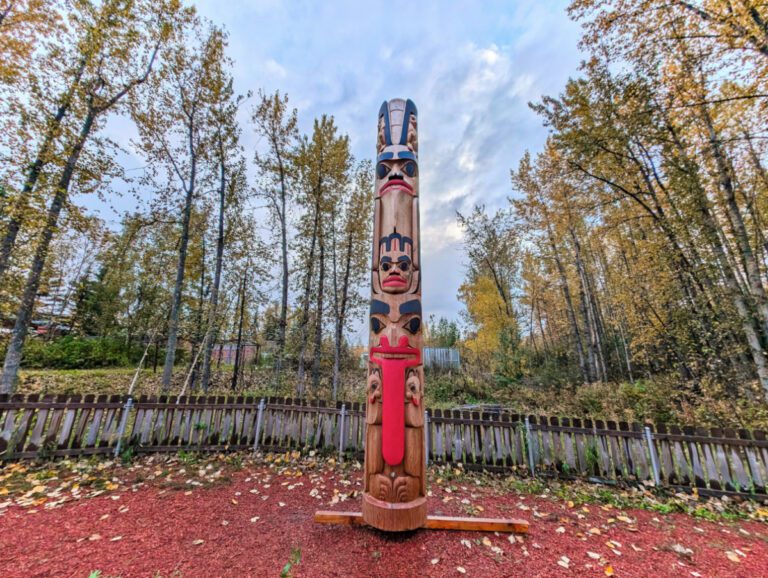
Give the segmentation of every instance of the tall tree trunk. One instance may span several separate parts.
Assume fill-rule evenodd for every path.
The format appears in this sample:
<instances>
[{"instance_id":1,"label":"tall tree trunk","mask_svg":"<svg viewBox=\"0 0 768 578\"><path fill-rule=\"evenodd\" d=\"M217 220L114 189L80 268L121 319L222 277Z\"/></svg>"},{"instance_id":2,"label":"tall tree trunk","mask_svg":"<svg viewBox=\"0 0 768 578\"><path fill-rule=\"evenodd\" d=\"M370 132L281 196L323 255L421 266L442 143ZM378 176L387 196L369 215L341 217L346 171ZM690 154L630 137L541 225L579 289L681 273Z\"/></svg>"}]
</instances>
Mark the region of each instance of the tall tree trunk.
<instances>
[{"instance_id":1,"label":"tall tree trunk","mask_svg":"<svg viewBox=\"0 0 768 578\"><path fill-rule=\"evenodd\" d=\"M163 391L168 391L171 385L178 335L178 329L183 285L187 253L189 237L189 231L193 201L194 189L194 163L193 161L192 177L186 193L182 219L182 228L173 297L168 329L168 335L166 349L166 356L162 380Z\"/></svg>"},{"instance_id":2,"label":"tall tree trunk","mask_svg":"<svg viewBox=\"0 0 768 578\"><path fill-rule=\"evenodd\" d=\"M196 326L194 336L194 341L192 345L190 359L190 364L188 372L190 376L189 381L189 385L190 391L195 391L198 374L197 368L199 359L198 348L203 347L207 348L203 334L202 323L204 306L205 272L206 247L205 240L205 234L203 231L201 264L198 293L198 306L196 316Z\"/></svg>"},{"instance_id":3,"label":"tall tree trunk","mask_svg":"<svg viewBox=\"0 0 768 578\"><path fill-rule=\"evenodd\" d=\"M318 391L320 383L320 367L322 352L322 338L324 315L323 317L324 303L325 263L324 253L325 251L323 234L321 234L319 242L319 271L318 294L316 312L314 346L314 355L312 373L314 390Z\"/></svg>"},{"instance_id":4,"label":"tall tree trunk","mask_svg":"<svg viewBox=\"0 0 768 578\"><path fill-rule=\"evenodd\" d=\"M590 383L590 377L587 365L581 333L574 307L565 269L560 258L551 228L548 222L547 226L549 242L560 280L561 287L566 304L567 315L569 322L577 355L579 366L584 383Z\"/></svg>"},{"instance_id":5,"label":"tall tree trunk","mask_svg":"<svg viewBox=\"0 0 768 578\"><path fill-rule=\"evenodd\" d=\"M336 314L336 320L334 346L334 361L332 391L333 401L337 399L340 374L341 348L348 303L349 283L351 272L351 263L353 247L353 238L352 231L347 231L347 245L345 255L345 260L342 272L343 277L340 295L340 302Z\"/></svg>"},{"instance_id":6,"label":"tall tree trunk","mask_svg":"<svg viewBox=\"0 0 768 578\"><path fill-rule=\"evenodd\" d=\"M300 349L298 361L297 393L300 397L304 395L305 385L305 362L304 358L306 353L308 337L307 332L307 327L309 320L309 312L311 289L311 285L314 273L314 257L319 228L320 209L318 196L315 205L315 210L312 236L308 258L308 265L305 276L304 291L300 321Z\"/></svg>"},{"instance_id":7,"label":"tall tree trunk","mask_svg":"<svg viewBox=\"0 0 768 578\"><path fill-rule=\"evenodd\" d=\"M231 384L232 391L236 391L238 383L239 371L241 363L242 335L243 329L245 305L245 295L247 279L247 269L244 273L240 293L240 308L235 356L234 366Z\"/></svg>"},{"instance_id":8,"label":"tall tree trunk","mask_svg":"<svg viewBox=\"0 0 768 578\"><path fill-rule=\"evenodd\" d=\"M766 348L768 337L768 297L762 282L758 261L754 254L743 218L735 196L735 187L723 147L708 111L702 106L702 117L708 132L710 152L715 162L719 186L726 212L745 272L751 297L754 301L759 315L763 340L762 346ZM765 386L768 393L768 382Z\"/></svg>"},{"instance_id":9,"label":"tall tree trunk","mask_svg":"<svg viewBox=\"0 0 768 578\"><path fill-rule=\"evenodd\" d=\"M278 154L278 159L280 178L280 204L281 266L282 270L281 289L281 298L277 345L277 354L275 360L275 367L278 378L282 369L286 338L288 301L289 291L289 275L288 252L286 203L287 205L287 192L285 178L285 171L283 165L282 157Z\"/></svg>"},{"instance_id":10,"label":"tall tree trunk","mask_svg":"<svg viewBox=\"0 0 768 578\"><path fill-rule=\"evenodd\" d=\"M20 194L14 204L8 224L0 246L0 283L10 263L10 258L23 221L24 213L28 206L29 198L35 187L42 171L49 162L47 158L58 131L71 106L73 93L80 84L87 62L84 57L80 62L77 70L67 90L62 96L55 114L47 124L45 135L34 159L30 165Z\"/></svg>"},{"instance_id":11,"label":"tall tree trunk","mask_svg":"<svg viewBox=\"0 0 768 578\"><path fill-rule=\"evenodd\" d=\"M25 287L6 354L0 385L0 393L12 393L15 388L25 340L43 270L52 238L57 226L60 213L67 200L69 187L84 145L92 130L98 111L90 106L77 139L70 153L56 187L56 191L48 211L46 220L26 282Z\"/></svg>"},{"instance_id":12,"label":"tall tree trunk","mask_svg":"<svg viewBox=\"0 0 768 578\"><path fill-rule=\"evenodd\" d=\"M214 345L217 340L216 319L218 312L218 303L223 260L225 234L225 208L226 186L226 169L224 161L220 159L219 166L219 207L214 279L211 293L207 325L208 338L205 344L201 384L203 390L207 392L210 381L211 362Z\"/></svg>"}]
</instances>

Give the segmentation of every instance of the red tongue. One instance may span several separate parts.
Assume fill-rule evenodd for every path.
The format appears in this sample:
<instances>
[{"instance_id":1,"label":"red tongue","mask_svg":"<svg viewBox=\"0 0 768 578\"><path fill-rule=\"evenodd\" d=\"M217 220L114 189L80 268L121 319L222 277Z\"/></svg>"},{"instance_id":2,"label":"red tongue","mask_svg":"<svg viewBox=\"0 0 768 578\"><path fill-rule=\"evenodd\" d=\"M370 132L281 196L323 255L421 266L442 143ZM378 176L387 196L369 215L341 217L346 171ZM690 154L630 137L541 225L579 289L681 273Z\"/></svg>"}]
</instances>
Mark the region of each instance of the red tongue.
<instances>
[{"instance_id":1,"label":"red tongue","mask_svg":"<svg viewBox=\"0 0 768 578\"><path fill-rule=\"evenodd\" d=\"M404 457L405 411L405 371L407 367L419 365L419 357L408 359L380 358L370 356L373 361L382 367L383 383L382 401L383 405L382 422L382 457L389 466L396 466L402 463ZM401 336L398 347L408 347L407 337ZM382 349L389 347L388 339L382 336Z\"/></svg>"},{"instance_id":2,"label":"red tongue","mask_svg":"<svg viewBox=\"0 0 768 578\"><path fill-rule=\"evenodd\" d=\"M383 388L382 443L382 454L385 462L391 466L395 466L403 462L404 452L404 412L405 371L407 359L383 359L382 369L383 377Z\"/></svg>"}]
</instances>

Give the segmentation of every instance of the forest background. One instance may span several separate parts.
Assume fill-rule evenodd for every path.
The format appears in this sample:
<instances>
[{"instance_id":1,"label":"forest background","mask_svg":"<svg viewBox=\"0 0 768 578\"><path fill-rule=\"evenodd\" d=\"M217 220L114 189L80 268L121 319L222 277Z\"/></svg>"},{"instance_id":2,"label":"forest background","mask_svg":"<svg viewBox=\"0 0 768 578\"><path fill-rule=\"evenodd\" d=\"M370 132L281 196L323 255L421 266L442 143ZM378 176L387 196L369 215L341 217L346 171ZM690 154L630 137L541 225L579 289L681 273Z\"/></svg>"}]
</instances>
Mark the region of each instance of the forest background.
<instances>
[{"instance_id":1,"label":"forest background","mask_svg":"<svg viewBox=\"0 0 768 578\"><path fill-rule=\"evenodd\" d=\"M348 135L330 113L318 116L307 134L299 131L298 111L284 92L235 92L227 31L180 1L107 0L8 0L0 5L0 312L2 323L2 392L126 392L134 369L143 360L138 392L247 392L352 399L362 396L361 345L349 339L366 312L373 192L371 161L353 158ZM768 179L765 117L768 94L768 16L763 5L747 0L662 1L573 0L568 14L583 27L584 63L559 94L530 103L550 132L544 147L525 155L512 170L509 204L493 211L482 206L456 214L464 245L464 280L459 290L463 317L424 320L427 345L460 349L462 369L428 373L427 392L431 406L490 402L537 413L751 427L768 425ZM130 145L144 162L141 172L122 164L121 147L103 129L115 115L134 124L137 136ZM108 204L119 194L142 200L113 227L88 210L93 196ZM242 134L258 135L259 151L244 150ZM234 354L222 361L224 345Z\"/></svg>"}]
</instances>

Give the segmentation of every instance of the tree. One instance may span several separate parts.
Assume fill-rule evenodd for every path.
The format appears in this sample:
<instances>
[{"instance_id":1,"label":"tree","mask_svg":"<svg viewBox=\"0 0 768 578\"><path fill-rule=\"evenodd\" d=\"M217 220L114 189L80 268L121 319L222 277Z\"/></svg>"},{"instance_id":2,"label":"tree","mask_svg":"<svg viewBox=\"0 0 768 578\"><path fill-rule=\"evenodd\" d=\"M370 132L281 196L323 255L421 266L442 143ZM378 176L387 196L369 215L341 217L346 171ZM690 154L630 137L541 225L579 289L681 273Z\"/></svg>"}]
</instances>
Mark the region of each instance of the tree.
<instances>
[{"instance_id":1,"label":"tree","mask_svg":"<svg viewBox=\"0 0 768 578\"><path fill-rule=\"evenodd\" d=\"M207 322L203 346L204 350L201 386L207 392L210 378L210 367L214 343L218 335L217 318L219 314L219 299L225 244L225 213L227 209L234 210L241 206L241 197L246 186L245 165L239 140L241 131L236 116L240 106L246 97L234 95L232 78L230 72L231 60L222 58L215 62L209 74L208 82L211 90L213 137L213 150L212 159L217 169L218 217L217 221L216 246L213 283L211 288Z\"/></svg>"},{"instance_id":2,"label":"tree","mask_svg":"<svg viewBox=\"0 0 768 578\"><path fill-rule=\"evenodd\" d=\"M171 46L160 73L143 93L141 100L134 105L134 113L140 133L139 146L150 164L145 180L149 184L153 184L171 196L178 192L182 193L181 229L174 287L167 333L166 355L162 381L165 391L170 388L176 354L186 264L190 235L190 224L195 200L198 195L202 172L213 142L211 131L211 110L214 93L211 85L216 76L211 73L224 56L226 38L222 30L211 26L203 43L197 46L196 41L201 33L201 26L197 22L187 34Z\"/></svg>"},{"instance_id":3,"label":"tree","mask_svg":"<svg viewBox=\"0 0 768 578\"><path fill-rule=\"evenodd\" d=\"M372 167L369 161L361 161L355 165L350 183L344 191L344 197L331 217L332 231L332 244L331 248L334 332L334 355L332 381L332 398L337 399L343 337L344 331L352 314L360 309L364 301L357 289L366 277L366 266L368 262L368 251L371 244L371 230L373 202L373 190Z\"/></svg>"},{"instance_id":4,"label":"tree","mask_svg":"<svg viewBox=\"0 0 768 578\"><path fill-rule=\"evenodd\" d=\"M477 206L470 215L466 217L457 212L458 221L465 233L465 244L468 260L466 278L459 290L459 297L466 306L468 320L475 331L468 336L465 344L480 365L489 371L495 367L493 360L494 353L499 347L502 333L516 336L519 332L517 314L513 300L515 289L519 283L519 237L510 220L510 213L505 210L498 211L491 217L485 214L483 207Z\"/></svg>"},{"instance_id":5,"label":"tree","mask_svg":"<svg viewBox=\"0 0 768 578\"><path fill-rule=\"evenodd\" d=\"M302 294L300 305L298 327L300 336L297 393L303 396L305 388L305 357L309 341L309 323L313 313L311 309L313 293L315 298L314 315L314 347L312 368L313 384L317 389L320 379L320 361L322 353L322 337L324 324L327 245L331 238L330 229L331 220L330 215L337 205L340 194L346 187L349 167L351 160L348 137L337 135L337 128L332 117L324 116L314 122L312 137L305 136L301 139L296 156L297 186L297 204L302 208L302 215L299 221L297 239L299 258L297 269L301 273Z\"/></svg>"},{"instance_id":6,"label":"tree","mask_svg":"<svg viewBox=\"0 0 768 578\"><path fill-rule=\"evenodd\" d=\"M153 4L128 5L108 3L100 7L106 14L106 21L123 23L120 28L112 29L107 39L99 42L96 48L103 54L82 71L87 80L78 92L79 132L66 144L66 158L54 188L54 193L48 209L16 317L13 333L7 350L0 387L0 391L7 393L12 391L16 381L28 325L51 241L59 220L59 216L68 198L70 186L75 177L84 148L104 121L106 115L120 106L126 96L149 78L160 46L169 39L180 15L178 5ZM103 16L101 12L87 5L80 15L86 21ZM78 47L80 58L95 48L87 43ZM87 179L94 177L81 170L81 176Z\"/></svg>"},{"instance_id":7,"label":"tree","mask_svg":"<svg viewBox=\"0 0 768 578\"><path fill-rule=\"evenodd\" d=\"M260 101L253 110L251 119L259 136L267 141L267 151L262 153L255 152L255 162L260 175L263 180L263 190L259 193L267 200L270 213L279 225L277 235L280 245L281 274L279 328L276 338L277 349L274 361L278 379L282 368L286 340L289 288L288 229L288 212L291 196L289 184L298 136L296 109L288 111L288 95L280 96L279 91L271 95L259 92Z\"/></svg>"}]
</instances>

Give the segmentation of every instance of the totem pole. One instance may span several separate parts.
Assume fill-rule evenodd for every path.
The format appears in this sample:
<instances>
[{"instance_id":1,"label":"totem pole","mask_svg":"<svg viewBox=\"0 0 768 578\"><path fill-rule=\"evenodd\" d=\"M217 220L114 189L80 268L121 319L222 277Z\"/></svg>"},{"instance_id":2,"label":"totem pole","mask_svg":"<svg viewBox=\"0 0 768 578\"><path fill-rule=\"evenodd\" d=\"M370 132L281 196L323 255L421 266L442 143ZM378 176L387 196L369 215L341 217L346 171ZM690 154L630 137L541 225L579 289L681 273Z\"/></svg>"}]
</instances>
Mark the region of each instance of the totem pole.
<instances>
[{"instance_id":1,"label":"totem pole","mask_svg":"<svg viewBox=\"0 0 768 578\"><path fill-rule=\"evenodd\" d=\"M422 329L421 282L417 109L411 100L394 99L382 104L378 118L372 272L372 294L370 306L370 342L366 396L366 422L364 484L361 512L317 511L314 518L317 523L341 525L367 525L386 531L405 531L419 528L527 533L529 524L522 520L428 516L426 498L425 411L423 406L424 378L422 359L423 334Z\"/></svg>"},{"instance_id":2,"label":"totem pole","mask_svg":"<svg viewBox=\"0 0 768 578\"><path fill-rule=\"evenodd\" d=\"M419 214L418 202L419 186L418 163L417 109L411 100L394 99L382 104L378 118L372 272L372 295L370 307L370 347L366 398L366 443L363 506L363 516L366 523L379 529L392 531L409 530L423 526L427 516L425 477L422 343Z\"/></svg>"}]
</instances>

